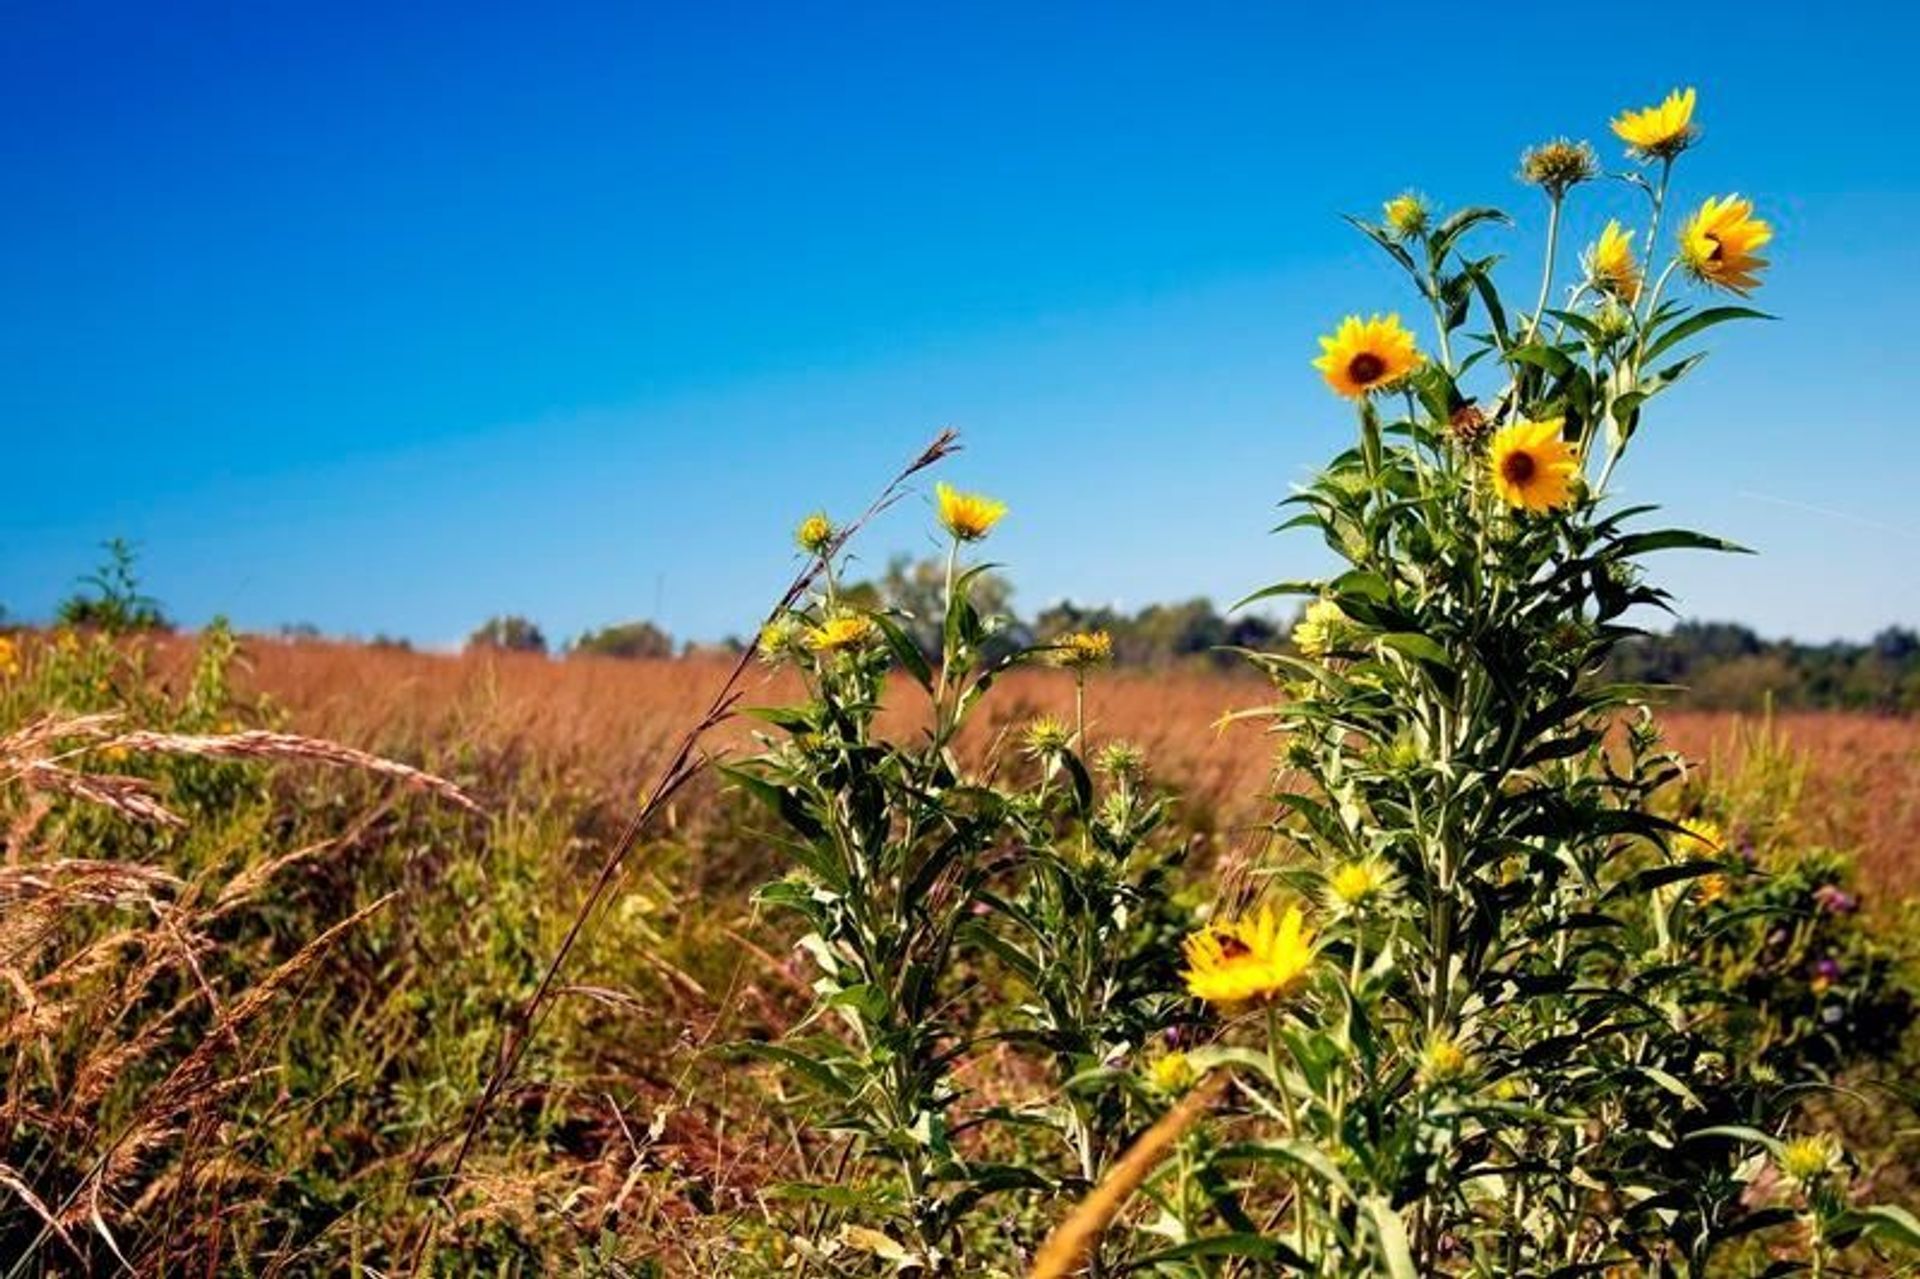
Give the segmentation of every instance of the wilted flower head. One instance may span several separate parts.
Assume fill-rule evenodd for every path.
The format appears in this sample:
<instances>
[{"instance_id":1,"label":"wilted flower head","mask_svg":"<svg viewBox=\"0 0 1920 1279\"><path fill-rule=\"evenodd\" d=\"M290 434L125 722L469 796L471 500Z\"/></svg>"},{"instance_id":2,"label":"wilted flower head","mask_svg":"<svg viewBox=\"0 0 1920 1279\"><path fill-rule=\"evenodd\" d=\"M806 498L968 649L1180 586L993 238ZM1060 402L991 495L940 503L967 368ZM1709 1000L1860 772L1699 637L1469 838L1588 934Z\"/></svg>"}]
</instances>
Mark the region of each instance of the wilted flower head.
<instances>
[{"instance_id":1,"label":"wilted flower head","mask_svg":"<svg viewBox=\"0 0 1920 1279\"><path fill-rule=\"evenodd\" d=\"M758 638L757 649L761 659L771 665L777 665L798 655L803 651L806 628L803 622L791 613L782 613L764 626Z\"/></svg>"},{"instance_id":2,"label":"wilted flower head","mask_svg":"<svg viewBox=\"0 0 1920 1279\"><path fill-rule=\"evenodd\" d=\"M796 528L794 535L795 542L802 550L813 555L819 555L830 546L836 531L824 512L815 512L804 518Z\"/></svg>"},{"instance_id":3,"label":"wilted flower head","mask_svg":"<svg viewBox=\"0 0 1920 1279\"><path fill-rule=\"evenodd\" d=\"M1699 134L1692 121L1697 95L1693 88L1673 90L1660 104L1639 110L1627 110L1610 122L1613 132L1627 144L1629 153L1644 158L1671 159L1691 145Z\"/></svg>"},{"instance_id":4,"label":"wilted flower head","mask_svg":"<svg viewBox=\"0 0 1920 1279\"><path fill-rule=\"evenodd\" d=\"M1052 661L1057 665L1069 669L1082 670L1111 661L1113 654L1113 641L1110 633L1104 630L1069 632L1053 641Z\"/></svg>"},{"instance_id":5,"label":"wilted flower head","mask_svg":"<svg viewBox=\"0 0 1920 1279\"><path fill-rule=\"evenodd\" d=\"M1430 216L1430 210L1423 197L1412 191L1407 191L1387 201L1383 206L1383 219L1388 229L1398 238L1407 238L1419 235L1426 229Z\"/></svg>"},{"instance_id":6,"label":"wilted flower head","mask_svg":"<svg viewBox=\"0 0 1920 1279\"><path fill-rule=\"evenodd\" d=\"M1775 1160L1777 1170L1785 1181L1800 1189L1808 1189L1841 1170L1844 1162L1844 1152L1837 1139L1826 1132L1796 1138L1785 1142Z\"/></svg>"},{"instance_id":7,"label":"wilted flower head","mask_svg":"<svg viewBox=\"0 0 1920 1279\"><path fill-rule=\"evenodd\" d=\"M1058 718L1048 715L1043 715L1031 721L1022 732L1023 748L1030 756L1040 759L1049 758L1066 750L1072 741L1072 730Z\"/></svg>"},{"instance_id":8,"label":"wilted flower head","mask_svg":"<svg viewBox=\"0 0 1920 1279\"><path fill-rule=\"evenodd\" d=\"M871 618L864 614L848 613L830 618L807 633L806 646L817 653L828 654L845 652L864 647L877 636L878 628Z\"/></svg>"},{"instance_id":9,"label":"wilted flower head","mask_svg":"<svg viewBox=\"0 0 1920 1279\"><path fill-rule=\"evenodd\" d=\"M1449 416L1448 429L1453 438L1462 445L1471 448L1483 442L1491 432L1491 422L1475 402L1467 402L1456 407Z\"/></svg>"},{"instance_id":10,"label":"wilted flower head","mask_svg":"<svg viewBox=\"0 0 1920 1279\"><path fill-rule=\"evenodd\" d=\"M1311 657L1322 657L1345 646L1350 640L1352 632L1351 621L1336 602L1326 599L1319 599L1309 604L1291 634L1292 643L1304 654Z\"/></svg>"},{"instance_id":11,"label":"wilted flower head","mask_svg":"<svg viewBox=\"0 0 1920 1279\"><path fill-rule=\"evenodd\" d=\"M1101 750L1097 763L1098 768L1107 775L1118 779L1135 780L1145 774L1145 757L1142 749L1130 741L1116 740L1108 744Z\"/></svg>"},{"instance_id":12,"label":"wilted flower head","mask_svg":"<svg viewBox=\"0 0 1920 1279\"><path fill-rule=\"evenodd\" d=\"M1767 259L1758 256L1758 250L1770 242L1774 234L1769 223L1753 216L1754 204L1736 195L1708 198L1681 230L1680 259L1690 275L1703 284L1744 295L1760 286L1758 272L1770 265Z\"/></svg>"},{"instance_id":13,"label":"wilted flower head","mask_svg":"<svg viewBox=\"0 0 1920 1279\"><path fill-rule=\"evenodd\" d=\"M1599 174L1598 162L1591 146L1584 142L1574 142L1565 138L1554 140L1528 150L1522 156L1520 177L1528 184L1539 186L1554 200L1559 200L1574 186L1591 180Z\"/></svg>"},{"instance_id":14,"label":"wilted flower head","mask_svg":"<svg viewBox=\"0 0 1920 1279\"><path fill-rule=\"evenodd\" d=\"M1007 512L1005 503L977 493L963 493L942 482L936 485L936 493L939 523L955 538L964 542L983 540Z\"/></svg>"},{"instance_id":15,"label":"wilted flower head","mask_svg":"<svg viewBox=\"0 0 1920 1279\"><path fill-rule=\"evenodd\" d=\"M1836 884L1821 884L1813 893L1813 899L1820 910L1829 914L1851 914L1859 908L1859 899Z\"/></svg>"},{"instance_id":16,"label":"wilted flower head","mask_svg":"<svg viewBox=\"0 0 1920 1279\"><path fill-rule=\"evenodd\" d=\"M1296 905L1277 918L1271 906L1263 906L1258 914L1229 922L1211 924L1188 937L1182 948L1187 967L1183 975L1189 993L1215 1005L1232 1007L1250 1002L1276 999L1292 992L1304 983L1314 959L1313 935Z\"/></svg>"}]
</instances>

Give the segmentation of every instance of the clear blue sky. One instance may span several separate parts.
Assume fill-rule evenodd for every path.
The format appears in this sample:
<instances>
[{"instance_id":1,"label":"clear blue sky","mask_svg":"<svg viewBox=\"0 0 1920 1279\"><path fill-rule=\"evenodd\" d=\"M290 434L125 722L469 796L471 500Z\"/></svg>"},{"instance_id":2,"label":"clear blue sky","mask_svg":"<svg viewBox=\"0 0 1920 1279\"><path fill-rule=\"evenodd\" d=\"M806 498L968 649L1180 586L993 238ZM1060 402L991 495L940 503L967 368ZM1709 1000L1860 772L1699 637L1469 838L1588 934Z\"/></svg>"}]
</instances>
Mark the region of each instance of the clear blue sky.
<instances>
[{"instance_id":1,"label":"clear blue sky","mask_svg":"<svg viewBox=\"0 0 1920 1279\"><path fill-rule=\"evenodd\" d=\"M1222 599L1319 565L1309 536L1267 537L1274 502L1345 438L1351 421L1309 369L1314 336L1344 311L1409 305L1394 278L1337 218L1414 184L1445 204L1504 202L1538 228L1536 196L1512 180L1521 148L1559 132L1590 137L1616 160L1605 119L1681 83L1699 85L1705 141L1681 166L1684 196L1747 192L1779 228L1763 304L1785 321L1737 330L1649 428L1621 477L1626 491L1764 552L1753 560L1671 555L1662 567L1685 612L1816 639L1920 622L1920 430L1911 401L1913 295L1920 278L1920 123L1910 63L1920 24L1904 6L1749 6L1692 20L1635 7L997 4L9 5L1 52L0 389L13 483L0 517L0 599L14 616L44 616L115 533L142 543L149 583L176 616L454 641L489 612L524 611L558 637L604 621L652 614L683 637L746 630L791 569L787 529L815 504L843 514L942 423L962 428L968 448L947 473L1013 505L995 546L1031 608L1062 596L1127 605L1203 593ZM865 543L869 559L924 546L925 502L912 501ZM1576 239L1632 202L1610 186L1576 206Z\"/></svg>"}]
</instances>

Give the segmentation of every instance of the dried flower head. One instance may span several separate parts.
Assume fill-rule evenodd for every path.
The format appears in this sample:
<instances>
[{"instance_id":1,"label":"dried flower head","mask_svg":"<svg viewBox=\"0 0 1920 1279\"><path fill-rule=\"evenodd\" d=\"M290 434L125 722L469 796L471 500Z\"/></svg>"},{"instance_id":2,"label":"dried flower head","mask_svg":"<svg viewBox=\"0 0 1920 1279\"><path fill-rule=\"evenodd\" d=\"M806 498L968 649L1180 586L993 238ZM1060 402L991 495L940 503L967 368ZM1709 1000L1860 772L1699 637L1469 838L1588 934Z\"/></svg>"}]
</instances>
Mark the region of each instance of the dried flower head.
<instances>
[{"instance_id":1,"label":"dried flower head","mask_svg":"<svg viewBox=\"0 0 1920 1279\"><path fill-rule=\"evenodd\" d=\"M1551 199L1558 201L1573 187L1597 177L1600 170L1596 155L1589 144L1561 138L1542 144L1527 151L1522 156L1520 177L1524 182L1541 187Z\"/></svg>"},{"instance_id":2,"label":"dried flower head","mask_svg":"<svg viewBox=\"0 0 1920 1279\"><path fill-rule=\"evenodd\" d=\"M1475 402L1467 402L1456 407L1449 416L1448 427L1449 434L1462 446L1472 448L1482 444L1491 432L1492 424L1485 414Z\"/></svg>"}]
</instances>

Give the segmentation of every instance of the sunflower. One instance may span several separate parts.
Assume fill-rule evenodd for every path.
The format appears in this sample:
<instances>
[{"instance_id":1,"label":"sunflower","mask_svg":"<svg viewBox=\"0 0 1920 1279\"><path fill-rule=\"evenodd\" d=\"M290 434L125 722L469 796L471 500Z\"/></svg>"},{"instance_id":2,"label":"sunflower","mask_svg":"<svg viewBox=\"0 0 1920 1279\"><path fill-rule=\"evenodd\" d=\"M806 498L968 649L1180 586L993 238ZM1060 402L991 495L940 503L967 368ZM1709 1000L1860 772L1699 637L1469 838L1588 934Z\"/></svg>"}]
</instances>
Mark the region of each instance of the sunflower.
<instances>
[{"instance_id":1,"label":"sunflower","mask_svg":"<svg viewBox=\"0 0 1920 1279\"><path fill-rule=\"evenodd\" d=\"M953 537L964 542L978 541L986 537L1007 512L1006 504L980 494L961 493L942 481L936 487L939 521Z\"/></svg>"},{"instance_id":2,"label":"sunflower","mask_svg":"<svg viewBox=\"0 0 1920 1279\"><path fill-rule=\"evenodd\" d=\"M1270 905L1254 916L1222 924L1213 924L1188 937L1182 949L1188 966L1183 975L1189 993L1214 1005L1231 1006L1279 998L1297 989L1303 982L1314 959L1313 934L1305 927L1301 910L1295 905L1277 920Z\"/></svg>"},{"instance_id":3,"label":"sunflower","mask_svg":"<svg viewBox=\"0 0 1920 1279\"><path fill-rule=\"evenodd\" d=\"M1397 314L1375 315L1363 321L1359 316L1347 316L1332 336L1319 338L1324 353L1313 362L1333 390L1344 396L1357 398L1405 376L1423 361L1412 334L1401 325Z\"/></svg>"},{"instance_id":4,"label":"sunflower","mask_svg":"<svg viewBox=\"0 0 1920 1279\"><path fill-rule=\"evenodd\" d=\"M1646 158L1671 159L1687 148L1697 137L1692 118L1697 96L1694 88L1673 91L1658 105L1635 111L1626 111L1610 122L1613 132L1628 144L1629 153Z\"/></svg>"},{"instance_id":5,"label":"sunflower","mask_svg":"<svg viewBox=\"0 0 1920 1279\"><path fill-rule=\"evenodd\" d=\"M1842 1170L1845 1156L1839 1142L1830 1134L1820 1133L1791 1139L1782 1145L1774 1160L1777 1170L1786 1181L1797 1187L1806 1188Z\"/></svg>"},{"instance_id":6,"label":"sunflower","mask_svg":"<svg viewBox=\"0 0 1920 1279\"><path fill-rule=\"evenodd\" d=\"M860 614L845 614L831 618L809 631L806 637L806 646L818 653L837 653L863 647L875 637L878 629L870 617Z\"/></svg>"},{"instance_id":7,"label":"sunflower","mask_svg":"<svg viewBox=\"0 0 1920 1279\"><path fill-rule=\"evenodd\" d=\"M1681 231L1680 258L1691 274L1703 283L1744 295L1760 285L1757 272L1769 264L1756 253L1774 237L1770 223L1753 217L1753 203L1734 194L1721 198L1708 198Z\"/></svg>"},{"instance_id":8,"label":"sunflower","mask_svg":"<svg viewBox=\"0 0 1920 1279\"><path fill-rule=\"evenodd\" d=\"M1053 642L1052 662L1067 669L1080 670L1110 662L1113 655L1113 642L1111 634L1104 630L1065 633Z\"/></svg>"},{"instance_id":9,"label":"sunflower","mask_svg":"<svg viewBox=\"0 0 1920 1279\"><path fill-rule=\"evenodd\" d=\"M1493 437L1489 449L1489 466L1495 494L1510 506L1538 513L1570 504L1573 494L1573 479L1578 469L1573 450L1562 438L1563 419L1557 418L1536 422L1519 422L1502 429Z\"/></svg>"},{"instance_id":10,"label":"sunflower","mask_svg":"<svg viewBox=\"0 0 1920 1279\"><path fill-rule=\"evenodd\" d=\"M1339 865L1326 879L1327 904L1337 913L1356 910L1384 895L1394 887L1393 877L1378 861L1370 859L1351 861Z\"/></svg>"},{"instance_id":11,"label":"sunflower","mask_svg":"<svg viewBox=\"0 0 1920 1279\"><path fill-rule=\"evenodd\" d=\"M1588 272L1592 279L1609 293L1630 303L1637 300L1641 285L1641 272L1633 251L1633 233L1622 228L1617 220L1609 220L1598 240L1590 249L1587 256Z\"/></svg>"},{"instance_id":12,"label":"sunflower","mask_svg":"<svg viewBox=\"0 0 1920 1279\"><path fill-rule=\"evenodd\" d=\"M1386 227L1398 238L1411 238L1425 231L1429 221L1430 211L1425 199L1415 192L1407 191L1385 202L1383 206L1383 216Z\"/></svg>"}]
</instances>

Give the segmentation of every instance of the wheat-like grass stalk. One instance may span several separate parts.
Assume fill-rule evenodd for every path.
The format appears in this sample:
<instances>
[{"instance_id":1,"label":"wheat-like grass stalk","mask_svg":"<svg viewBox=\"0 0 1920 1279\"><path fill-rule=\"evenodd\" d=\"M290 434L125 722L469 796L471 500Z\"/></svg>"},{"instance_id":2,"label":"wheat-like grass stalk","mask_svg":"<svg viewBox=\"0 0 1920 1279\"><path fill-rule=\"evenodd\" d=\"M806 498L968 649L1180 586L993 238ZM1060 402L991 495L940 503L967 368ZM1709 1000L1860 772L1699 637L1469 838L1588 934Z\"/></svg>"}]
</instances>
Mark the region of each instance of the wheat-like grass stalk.
<instances>
[{"instance_id":1,"label":"wheat-like grass stalk","mask_svg":"<svg viewBox=\"0 0 1920 1279\"><path fill-rule=\"evenodd\" d=\"M1064 1279L1080 1266L1128 1199L1184 1136L1209 1110L1228 1079L1224 1071L1211 1076L1134 1141L1099 1184L1050 1235L1036 1255L1029 1273L1031 1279Z\"/></svg>"}]
</instances>

